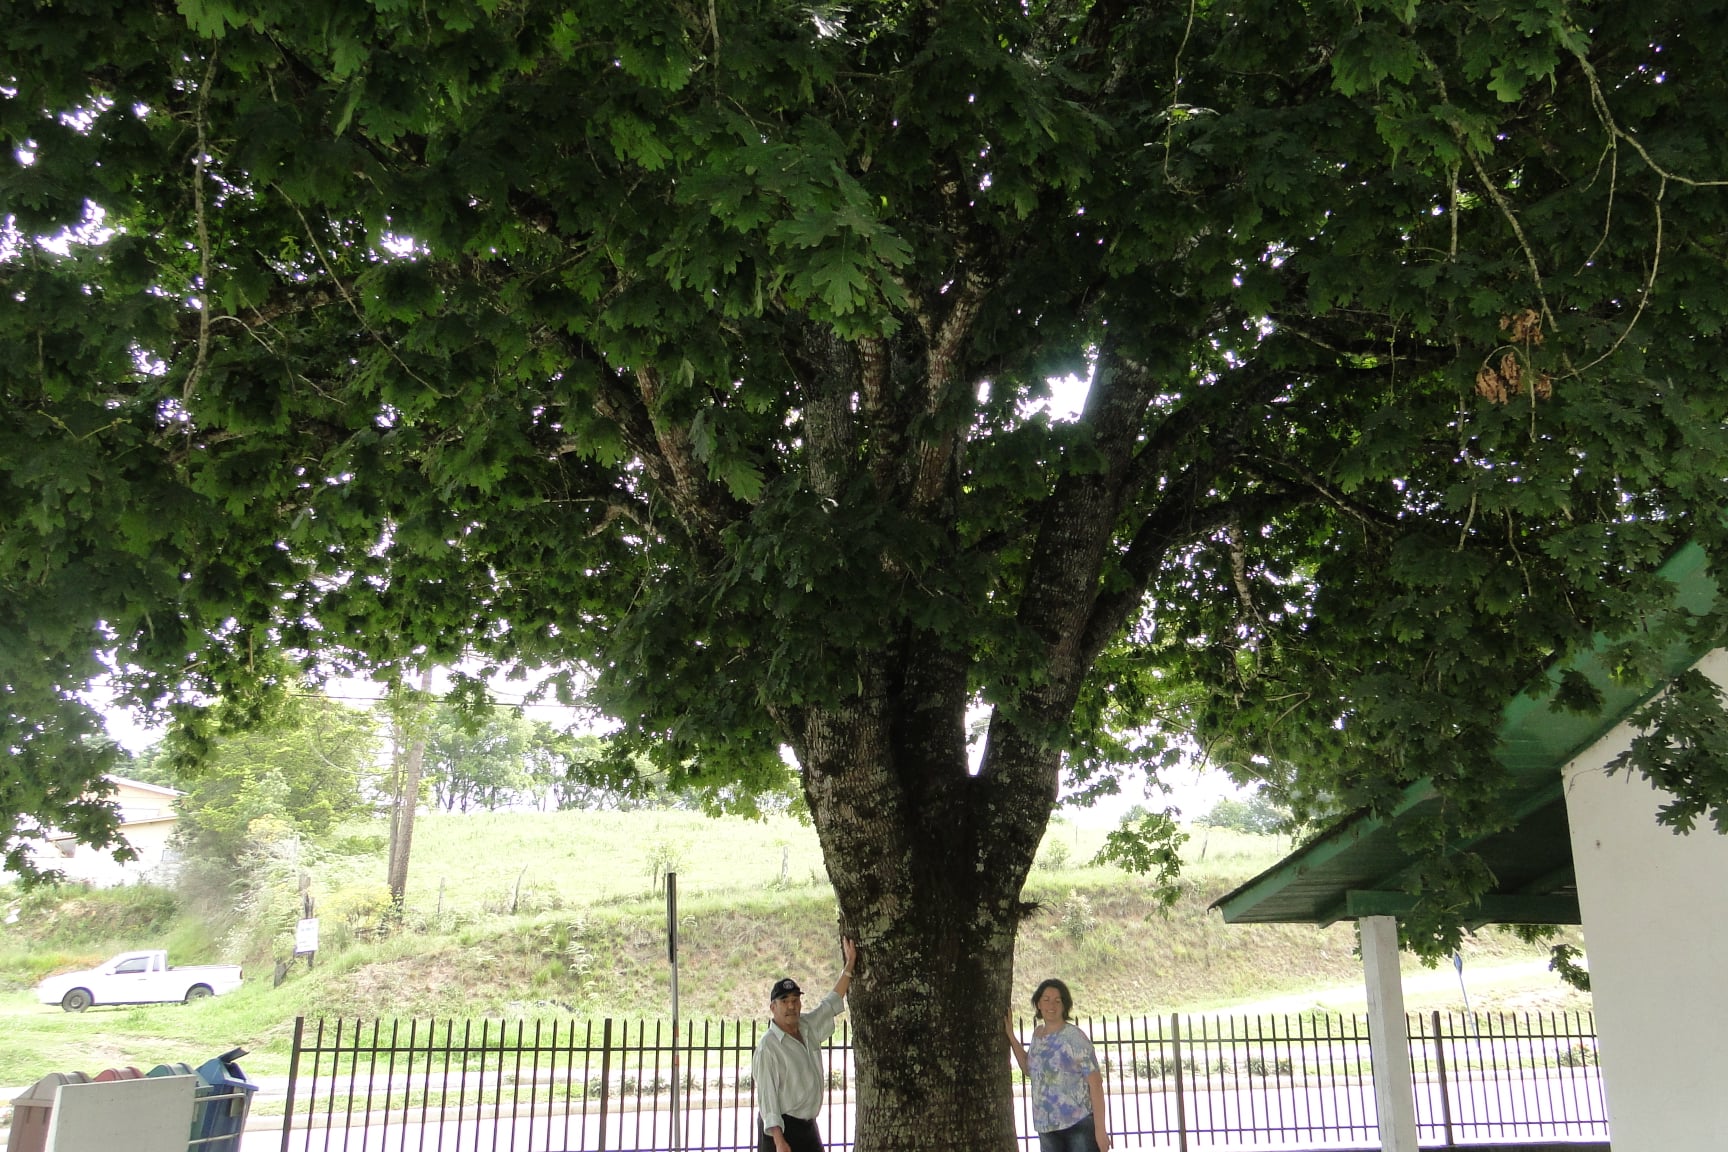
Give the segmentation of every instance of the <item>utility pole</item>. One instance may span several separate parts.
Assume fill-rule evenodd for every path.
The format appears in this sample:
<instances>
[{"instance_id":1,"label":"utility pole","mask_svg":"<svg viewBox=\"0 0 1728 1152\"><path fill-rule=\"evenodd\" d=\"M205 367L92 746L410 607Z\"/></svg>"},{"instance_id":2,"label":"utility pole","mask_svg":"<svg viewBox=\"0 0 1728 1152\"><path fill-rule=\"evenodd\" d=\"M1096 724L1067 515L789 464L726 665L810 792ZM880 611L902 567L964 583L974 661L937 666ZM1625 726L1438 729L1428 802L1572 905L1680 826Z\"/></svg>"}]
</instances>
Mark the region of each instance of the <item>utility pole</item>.
<instances>
[{"instance_id":1,"label":"utility pole","mask_svg":"<svg viewBox=\"0 0 1728 1152\"><path fill-rule=\"evenodd\" d=\"M399 915L404 904L414 823L423 768L427 729L426 716L432 683L432 670L428 667L422 674L420 690L421 698L410 711L414 718L410 731L404 732L403 708L392 709L392 758L395 763L395 792L392 798L391 835L387 879L393 907ZM406 752L401 745L405 735L408 741Z\"/></svg>"}]
</instances>

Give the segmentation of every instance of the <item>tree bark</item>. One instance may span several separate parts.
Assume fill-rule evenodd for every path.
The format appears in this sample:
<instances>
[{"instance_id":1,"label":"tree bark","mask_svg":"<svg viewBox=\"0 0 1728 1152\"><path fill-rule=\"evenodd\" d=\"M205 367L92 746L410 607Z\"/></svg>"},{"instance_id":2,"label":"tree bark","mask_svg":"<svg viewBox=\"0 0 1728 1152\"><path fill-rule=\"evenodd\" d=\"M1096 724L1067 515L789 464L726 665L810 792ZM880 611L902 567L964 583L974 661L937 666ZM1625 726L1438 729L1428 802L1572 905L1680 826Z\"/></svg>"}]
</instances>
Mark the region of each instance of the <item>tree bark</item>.
<instances>
[{"instance_id":1,"label":"tree bark","mask_svg":"<svg viewBox=\"0 0 1728 1152\"><path fill-rule=\"evenodd\" d=\"M803 764L806 793L839 902L843 932L860 942L860 958L850 998L858 1064L859 1152L939 1148L1002 1152L1014 1146L1010 1067L1000 1021L1010 1007L1015 936L1024 908L1018 899L1054 800L1057 754L1046 748L1016 767L1040 780L1030 800L999 777L969 772L965 742L964 662L938 652L869 668L856 706L807 713L791 737Z\"/></svg>"},{"instance_id":2,"label":"tree bark","mask_svg":"<svg viewBox=\"0 0 1728 1152\"><path fill-rule=\"evenodd\" d=\"M860 1152L937 1148L1002 1152L1015 1146L1010 1070L1001 1022L1012 995L1014 925L986 917L969 917L934 894L924 900L919 914L898 920L894 932L873 943L869 968L872 976L851 994L857 1043Z\"/></svg>"},{"instance_id":3,"label":"tree bark","mask_svg":"<svg viewBox=\"0 0 1728 1152\"><path fill-rule=\"evenodd\" d=\"M404 905L414 825L426 744L426 730L424 723L415 725L406 754L401 756L397 778L398 787L392 803L391 833L387 879L392 905L399 914ZM422 675L421 692L429 694L431 687L431 674L429 670ZM401 753L399 742L401 729L398 723L396 730L397 754Z\"/></svg>"}]
</instances>

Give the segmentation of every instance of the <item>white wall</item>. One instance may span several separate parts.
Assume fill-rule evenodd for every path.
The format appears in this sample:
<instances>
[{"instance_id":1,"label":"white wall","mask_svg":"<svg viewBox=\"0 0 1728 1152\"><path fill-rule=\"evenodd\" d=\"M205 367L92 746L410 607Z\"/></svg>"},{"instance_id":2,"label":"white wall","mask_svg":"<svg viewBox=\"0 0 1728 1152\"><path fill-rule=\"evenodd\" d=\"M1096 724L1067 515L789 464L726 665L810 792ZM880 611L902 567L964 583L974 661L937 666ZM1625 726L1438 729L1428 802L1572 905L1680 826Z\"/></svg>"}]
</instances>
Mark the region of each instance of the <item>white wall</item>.
<instances>
[{"instance_id":1,"label":"white wall","mask_svg":"<svg viewBox=\"0 0 1728 1152\"><path fill-rule=\"evenodd\" d=\"M1706 821L1683 837L1656 823L1655 813L1666 797L1641 778L1624 773L1609 778L1603 769L1631 740L1633 730L1622 724L1565 768L1566 796L1614 1152L1719 1152L1728 1147L1728 840ZM1700 663L1699 668L1719 683L1728 684L1728 655L1719 650Z\"/></svg>"}]
</instances>

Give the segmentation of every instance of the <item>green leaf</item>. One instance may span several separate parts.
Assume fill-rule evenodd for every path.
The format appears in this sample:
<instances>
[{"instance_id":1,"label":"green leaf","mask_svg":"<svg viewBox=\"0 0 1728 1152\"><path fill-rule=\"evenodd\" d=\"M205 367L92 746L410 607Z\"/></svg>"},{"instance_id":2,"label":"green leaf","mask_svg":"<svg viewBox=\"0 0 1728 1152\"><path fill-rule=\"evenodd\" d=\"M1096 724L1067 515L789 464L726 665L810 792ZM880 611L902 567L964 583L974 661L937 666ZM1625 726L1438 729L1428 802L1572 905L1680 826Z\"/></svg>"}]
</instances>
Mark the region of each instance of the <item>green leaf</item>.
<instances>
[{"instance_id":1,"label":"green leaf","mask_svg":"<svg viewBox=\"0 0 1728 1152\"><path fill-rule=\"evenodd\" d=\"M815 292L833 314L844 316L864 306L870 285L864 261L848 248L828 248L817 253L811 258L809 276Z\"/></svg>"}]
</instances>

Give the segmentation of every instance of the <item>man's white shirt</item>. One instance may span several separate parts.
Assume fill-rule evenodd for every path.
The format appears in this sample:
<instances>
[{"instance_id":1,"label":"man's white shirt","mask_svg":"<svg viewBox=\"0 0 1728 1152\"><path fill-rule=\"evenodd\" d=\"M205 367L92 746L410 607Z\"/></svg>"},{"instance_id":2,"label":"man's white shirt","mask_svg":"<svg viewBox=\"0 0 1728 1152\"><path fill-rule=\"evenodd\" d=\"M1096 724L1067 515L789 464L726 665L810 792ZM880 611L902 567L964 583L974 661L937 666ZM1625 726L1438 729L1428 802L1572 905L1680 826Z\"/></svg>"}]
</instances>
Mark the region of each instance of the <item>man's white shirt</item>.
<instances>
[{"instance_id":1,"label":"man's white shirt","mask_svg":"<svg viewBox=\"0 0 1728 1152\"><path fill-rule=\"evenodd\" d=\"M830 990L813 1009L800 1015L799 1029L802 1043L772 1023L757 1045L753 1056L752 1073L760 1116L764 1130L783 1126L783 1116L788 1114L801 1119L814 1119L821 1107L826 1078L821 1061L820 1046L833 1034L836 1016L845 1009L843 999Z\"/></svg>"}]
</instances>

